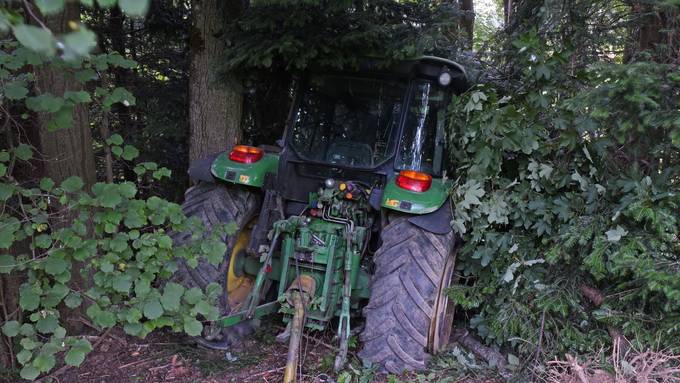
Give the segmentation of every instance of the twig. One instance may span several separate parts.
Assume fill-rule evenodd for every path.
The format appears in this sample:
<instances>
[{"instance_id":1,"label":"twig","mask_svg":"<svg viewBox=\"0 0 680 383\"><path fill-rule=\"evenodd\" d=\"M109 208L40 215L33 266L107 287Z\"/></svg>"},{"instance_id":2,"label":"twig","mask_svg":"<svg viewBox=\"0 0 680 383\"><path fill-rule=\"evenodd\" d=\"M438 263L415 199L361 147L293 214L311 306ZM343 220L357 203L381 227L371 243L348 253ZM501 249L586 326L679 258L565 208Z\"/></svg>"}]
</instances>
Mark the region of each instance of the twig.
<instances>
[{"instance_id":1,"label":"twig","mask_svg":"<svg viewBox=\"0 0 680 383\"><path fill-rule=\"evenodd\" d=\"M23 0L24 5L27 11L32 18L43 28L49 31L49 28L45 25L41 19L36 16L32 9L32 5L26 0Z\"/></svg>"},{"instance_id":2,"label":"twig","mask_svg":"<svg viewBox=\"0 0 680 383\"><path fill-rule=\"evenodd\" d=\"M537 345L535 357L538 358L538 357L542 352L542 342L544 333L544 329L545 319L546 310L544 309L542 313L540 330L539 335L539 337Z\"/></svg>"},{"instance_id":3,"label":"twig","mask_svg":"<svg viewBox=\"0 0 680 383\"><path fill-rule=\"evenodd\" d=\"M275 368L252 375L249 376L249 378L253 378L268 374L268 373L272 373L284 370L286 366L282 366L282 367Z\"/></svg>"},{"instance_id":4,"label":"twig","mask_svg":"<svg viewBox=\"0 0 680 383\"><path fill-rule=\"evenodd\" d=\"M152 361L156 359L154 357L150 357L144 359L128 363L124 365L119 366L118 369L123 369L128 367L147 363Z\"/></svg>"}]
</instances>

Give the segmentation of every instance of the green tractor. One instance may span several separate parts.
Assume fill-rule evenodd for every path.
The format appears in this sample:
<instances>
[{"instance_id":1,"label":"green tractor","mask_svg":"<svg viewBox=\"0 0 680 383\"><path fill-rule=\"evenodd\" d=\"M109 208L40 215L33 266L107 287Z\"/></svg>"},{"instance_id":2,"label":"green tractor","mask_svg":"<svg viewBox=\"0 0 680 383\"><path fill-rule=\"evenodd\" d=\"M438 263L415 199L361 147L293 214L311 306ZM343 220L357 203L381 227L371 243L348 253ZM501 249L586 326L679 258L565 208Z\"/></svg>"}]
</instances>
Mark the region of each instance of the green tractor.
<instances>
[{"instance_id":1,"label":"green tractor","mask_svg":"<svg viewBox=\"0 0 680 383\"><path fill-rule=\"evenodd\" d=\"M198 183L186 192L183 208L187 215L201 217L206 227L233 222L238 226L236 234L224 237L229 249L219 267L203 262L194 269L180 264L179 279L187 285L203 287L217 281L225 288L220 302L223 318L206 326L199 343L212 348L225 349L249 333L260 317L281 311L287 326L280 338L289 340L289 355L285 381L293 380L302 330L336 330L339 348L335 366L339 370L345 362L350 334L359 334L363 362L393 373L424 368L428 358L446 346L451 332L454 305L449 303L445 291L452 281L457 243L450 227L451 215L446 170L445 131L448 124L446 110L452 96L468 89L465 71L459 64L445 59L428 56L388 65L381 61L365 60L356 71L310 71L301 78L283 140L278 147L255 147L242 145L194 163L188 173ZM180 235L175 239L180 242L190 240Z\"/></svg>"}]
</instances>

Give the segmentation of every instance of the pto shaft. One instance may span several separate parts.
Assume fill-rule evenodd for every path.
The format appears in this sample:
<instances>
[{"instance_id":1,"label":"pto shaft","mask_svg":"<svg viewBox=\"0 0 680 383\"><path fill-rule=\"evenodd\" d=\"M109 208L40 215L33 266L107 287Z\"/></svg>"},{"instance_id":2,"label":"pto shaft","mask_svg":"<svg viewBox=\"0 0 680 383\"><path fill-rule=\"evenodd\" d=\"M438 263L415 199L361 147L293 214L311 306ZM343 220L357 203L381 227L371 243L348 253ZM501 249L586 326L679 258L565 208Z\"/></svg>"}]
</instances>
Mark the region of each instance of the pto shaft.
<instances>
[{"instance_id":1,"label":"pto shaft","mask_svg":"<svg viewBox=\"0 0 680 383\"><path fill-rule=\"evenodd\" d=\"M306 275L301 275L292 282L286 293L286 297L289 304L293 306L294 312L293 316L290 322L290 335L288 352L283 381L285 383L292 383L296 381L296 371L298 364L300 348L300 344L305 323L307 306L311 301L315 294L316 282L313 277Z\"/></svg>"}]
</instances>

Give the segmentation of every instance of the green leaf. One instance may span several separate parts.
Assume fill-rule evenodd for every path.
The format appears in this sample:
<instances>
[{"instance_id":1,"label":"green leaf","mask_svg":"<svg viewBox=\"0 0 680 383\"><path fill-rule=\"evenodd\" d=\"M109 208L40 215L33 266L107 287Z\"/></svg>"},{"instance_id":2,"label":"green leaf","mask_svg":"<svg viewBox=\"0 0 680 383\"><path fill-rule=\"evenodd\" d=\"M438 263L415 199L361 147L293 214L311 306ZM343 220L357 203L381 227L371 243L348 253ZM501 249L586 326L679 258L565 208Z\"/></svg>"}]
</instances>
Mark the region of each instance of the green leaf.
<instances>
[{"instance_id":1,"label":"green leaf","mask_svg":"<svg viewBox=\"0 0 680 383\"><path fill-rule=\"evenodd\" d=\"M29 285L23 285L20 289L20 298L19 303L21 308L26 311L32 311L37 309L39 305L40 301L40 292L33 287Z\"/></svg>"},{"instance_id":2,"label":"green leaf","mask_svg":"<svg viewBox=\"0 0 680 383\"><path fill-rule=\"evenodd\" d=\"M5 201L9 199L14 193L16 189L14 185L7 183L0 183L0 201Z\"/></svg>"},{"instance_id":3,"label":"green leaf","mask_svg":"<svg viewBox=\"0 0 680 383\"><path fill-rule=\"evenodd\" d=\"M217 300L222 293L223 289L223 288L220 284L215 282L210 282L205 288L206 295L211 299L216 300Z\"/></svg>"},{"instance_id":4,"label":"green leaf","mask_svg":"<svg viewBox=\"0 0 680 383\"><path fill-rule=\"evenodd\" d=\"M121 155L124 160L130 161L138 157L139 155L139 150L137 149L133 146L129 145L125 145L123 149L122 155Z\"/></svg>"},{"instance_id":5,"label":"green leaf","mask_svg":"<svg viewBox=\"0 0 680 383\"><path fill-rule=\"evenodd\" d=\"M201 250L205 256L208 261L213 265L219 265L224 259L227 249L227 247L225 243L217 241L206 241L201 244Z\"/></svg>"},{"instance_id":6,"label":"green leaf","mask_svg":"<svg viewBox=\"0 0 680 383\"><path fill-rule=\"evenodd\" d=\"M154 179L159 180L161 180L163 178L172 176L171 175L171 170L167 168L164 167L155 171L154 171L152 175Z\"/></svg>"},{"instance_id":7,"label":"green leaf","mask_svg":"<svg viewBox=\"0 0 680 383\"><path fill-rule=\"evenodd\" d=\"M16 238L15 233L20 229L21 225L20 221L14 217L10 217L0 224L0 249L4 248L6 249L10 247L14 242Z\"/></svg>"},{"instance_id":8,"label":"green leaf","mask_svg":"<svg viewBox=\"0 0 680 383\"><path fill-rule=\"evenodd\" d=\"M201 335L203 328L203 324L194 318L186 317L184 323L184 331L187 335L192 336L197 336Z\"/></svg>"},{"instance_id":9,"label":"green leaf","mask_svg":"<svg viewBox=\"0 0 680 383\"><path fill-rule=\"evenodd\" d=\"M34 2L36 6L40 9L40 12L44 15L48 15L55 14L63 10L64 6L64 0L35 0Z\"/></svg>"},{"instance_id":10,"label":"green leaf","mask_svg":"<svg viewBox=\"0 0 680 383\"><path fill-rule=\"evenodd\" d=\"M75 103L88 103L92 101L91 97L89 93L85 91L67 91L64 93L64 97L69 100L73 101Z\"/></svg>"},{"instance_id":11,"label":"green leaf","mask_svg":"<svg viewBox=\"0 0 680 383\"><path fill-rule=\"evenodd\" d=\"M42 306L52 308L57 306L63 299L63 298L67 296L69 292L69 288L64 285L65 284L60 283L56 283L51 289L47 290L45 295L42 301Z\"/></svg>"},{"instance_id":12,"label":"green leaf","mask_svg":"<svg viewBox=\"0 0 680 383\"><path fill-rule=\"evenodd\" d=\"M87 315L98 325L105 328L112 327L116 324L116 318L114 312L104 311L96 304L91 304L86 311Z\"/></svg>"},{"instance_id":13,"label":"green leaf","mask_svg":"<svg viewBox=\"0 0 680 383\"><path fill-rule=\"evenodd\" d=\"M53 35L49 30L26 24L20 24L13 27L13 31L15 36L20 43L31 50L40 53L42 53L48 56L52 56L56 51L56 42Z\"/></svg>"},{"instance_id":14,"label":"green leaf","mask_svg":"<svg viewBox=\"0 0 680 383\"><path fill-rule=\"evenodd\" d=\"M117 52L112 53L108 54L108 63L114 66L122 68L131 69L135 68L139 65L135 61L125 58Z\"/></svg>"},{"instance_id":15,"label":"green leaf","mask_svg":"<svg viewBox=\"0 0 680 383\"><path fill-rule=\"evenodd\" d=\"M32 365L29 365L25 366L21 369L20 374L21 378L32 381L36 379L39 375L40 371Z\"/></svg>"},{"instance_id":16,"label":"green leaf","mask_svg":"<svg viewBox=\"0 0 680 383\"><path fill-rule=\"evenodd\" d=\"M146 302L143 308L144 316L151 320L159 318L164 312L162 305L158 299L153 299Z\"/></svg>"},{"instance_id":17,"label":"green leaf","mask_svg":"<svg viewBox=\"0 0 680 383\"><path fill-rule=\"evenodd\" d=\"M45 272L51 275L58 275L62 273L67 270L69 266L69 262L68 262L60 256L54 254L50 254L44 262L44 265L43 265Z\"/></svg>"},{"instance_id":18,"label":"green leaf","mask_svg":"<svg viewBox=\"0 0 680 383\"><path fill-rule=\"evenodd\" d=\"M217 320L219 316L219 311L213 306L206 301L202 300L197 303L193 309L197 313L202 315L208 320Z\"/></svg>"},{"instance_id":19,"label":"green leaf","mask_svg":"<svg viewBox=\"0 0 680 383\"><path fill-rule=\"evenodd\" d=\"M113 278L112 284L112 288L116 291L122 293L128 294L132 284L131 276L126 274L122 274L124 275L119 275Z\"/></svg>"},{"instance_id":20,"label":"green leaf","mask_svg":"<svg viewBox=\"0 0 680 383\"><path fill-rule=\"evenodd\" d=\"M189 304L194 305L200 301L203 297L203 292L199 289L195 287L188 289L184 294L184 300Z\"/></svg>"},{"instance_id":21,"label":"green leaf","mask_svg":"<svg viewBox=\"0 0 680 383\"><path fill-rule=\"evenodd\" d=\"M82 298L80 294L76 292L72 292L65 298L64 302L66 306L70 308L74 308L79 307L82 303Z\"/></svg>"},{"instance_id":22,"label":"green leaf","mask_svg":"<svg viewBox=\"0 0 680 383\"><path fill-rule=\"evenodd\" d=\"M55 366L56 362L54 355L49 354L41 352L34 360L32 364L41 372L47 372L51 370Z\"/></svg>"},{"instance_id":23,"label":"green leaf","mask_svg":"<svg viewBox=\"0 0 680 383\"><path fill-rule=\"evenodd\" d=\"M41 234L34 238L34 243L35 247L45 249L49 249L52 244L52 239L50 235L46 234Z\"/></svg>"},{"instance_id":24,"label":"green leaf","mask_svg":"<svg viewBox=\"0 0 680 383\"><path fill-rule=\"evenodd\" d=\"M64 360L66 364L77 367L83 362L85 357L87 353L91 352L93 348L89 341L82 339L78 339L66 355Z\"/></svg>"},{"instance_id":25,"label":"green leaf","mask_svg":"<svg viewBox=\"0 0 680 383\"><path fill-rule=\"evenodd\" d=\"M73 60L87 55L97 46L96 34L85 27L81 25L79 29L76 31L68 33L63 36L63 42L64 46L63 51L63 60Z\"/></svg>"},{"instance_id":26,"label":"green leaf","mask_svg":"<svg viewBox=\"0 0 680 383\"><path fill-rule=\"evenodd\" d=\"M28 93L28 89L25 87L25 83L22 81L14 81L5 85L4 90L5 95L8 99L13 100L19 100L25 98Z\"/></svg>"},{"instance_id":27,"label":"green leaf","mask_svg":"<svg viewBox=\"0 0 680 383\"><path fill-rule=\"evenodd\" d=\"M82 70L75 73L75 77L78 82L82 84L95 79L97 78L97 74L93 69L87 68Z\"/></svg>"},{"instance_id":28,"label":"green leaf","mask_svg":"<svg viewBox=\"0 0 680 383\"><path fill-rule=\"evenodd\" d=\"M112 146L111 149L113 155L117 157L119 157L122 155L123 151L123 149L119 146Z\"/></svg>"},{"instance_id":29,"label":"green leaf","mask_svg":"<svg viewBox=\"0 0 680 383\"><path fill-rule=\"evenodd\" d=\"M40 346L40 344L30 338L23 338L20 340L20 344L24 349L29 350L33 350Z\"/></svg>"},{"instance_id":30,"label":"green leaf","mask_svg":"<svg viewBox=\"0 0 680 383\"><path fill-rule=\"evenodd\" d=\"M119 102L126 106L135 105L136 101L135 97L126 89L121 87L117 87L109 94L105 96L102 102L105 109L109 108L114 104Z\"/></svg>"},{"instance_id":31,"label":"green leaf","mask_svg":"<svg viewBox=\"0 0 680 383\"><path fill-rule=\"evenodd\" d=\"M25 365L32 358L33 354L30 350L22 349L16 356L17 360L21 365Z\"/></svg>"},{"instance_id":32,"label":"green leaf","mask_svg":"<svg viewBox=\"0 0 680 383\"><path fill-rule=\"evenodd\" d=\"M30 97L26 99L26 105L28 109L38 112L42 112L55 113L59 111L64 105L64 99L60 97L56 97L49 93L44 93L40 95L35 97Z\"/></svg>"},{"instance_id":33,"label":"green leaf","mask_svg":"<svg viewBox=\"0 0 680 383\"><path fill-rule=\"evenodd\" d=\"M16 261L14 257L10 255L4 254L0 256L0 273L5 274L10 273L16 265Z\"/></svg>"},{"instance_id":34,"label":"green leaf","mask_svg":"<svg viewBox=\"0 0 680 383\"><path fill-rule=\"evenodd\" d=\"M49 178L42 178L39 184L40 188L43 190L48 192L52 190L53 189L55 184L53 180Z\"/></svg>"},{"instance_id":35,"label":"green leaf","mask_svg":"<svg viewBox=\"0 0 680 383\"><path fill-rule=\"evenodd\" d=\"M463 200L460 204L461 208L468 209L474 205L478 205L481 204L480 198L484 196L485 192L481 184L477 181L469 181L461 187L464 191L464 195Z\"/></svg>"},{"instance_id":36,"label":"green leaf","mask_svg":"<svg viewBox=\"0 0 680 383\"><path fill-rule=\"evenodd\" d=\"M54 332L58 325L58 321L55 315L50 314L38 320L35 326L37 331L44 334L48 334Z\"/></svg>"},{"instance_id":37,"label":"green leaf","mask_svg":"<svg viewBox=\"0 0 680 383\"><path fill-rule=\"evenodd\" d=\"M2 177L6 175L7 170L7 166L1 163L0 164L0 177Z\"/></svg>"},{"instance_id":38,"label":"green leaf","mask_svg":"<svg viewBox=\"0 0 680 383\"><path fill-rule=\"evenodd\" d=\"M118 0L118 3L122 11L131 17L140 17L145 16L149 8L150 0Z\"/></svg>"},{"instance_id":39,"label":"green leaf","mask_svg":"<svg viewBox=\"0 0 680 383\"><path fill-rule=\"evenodd\" d=\"M64 106L51 116L50 120L47 123L47 130L51 132L51 131L55 131L69 128L73 126L73 116L74 106L71 104L65 104Z\"/></svg>"},{"instance_id":40,"label":"green leaf","mask_svg":"<svg viewBox=\"0 0 680 383\"><path fill-rule=\"evenodd\" d=\"M126 198L131 199L135 197L137 193L137 189L133 182L124 182L118 185L120 193Z\"/></svg>"},{"instance_id":41,"label":"green leaf","mask_svg":"<svg viewBox=\"0 0 680 383\"><path fill-rule=\"evenodd\" d=\"M97 194L97 199L101 206L111 208L115 207L122 202L122 198L119 192L118 185L114 184L104 184L99 190Z\"/></svg>"},{"instance_id":42,"label":"green leaf","mask_svg":"<svg viewBox=\"0 0 680 383\"><path fill-rule=\"evenodd\" d=\"M117 145L119 146L123 144L123 139L121 135L117 134L112 134L106 141L106 143L109 145Z\"/></svg>"},{"instance_id":43,"label":"green leaf","mask_svg":"<svg viewBox=\"0 0 680 383\"><path fill-rule=\"evenodd\" d=\"M78 367L84 361L86 353L81 350L75 348L71 348L67 353L65 356L64 361L67 365Z\"/></svg>"},{"instance_id":44,"label":"green leaf","mask_svg":"<svg viewBox=\"0 0 680 383\"><path fill-rule=\"evenodd\" d=\"M60 186L60 188L64 190L66 192L75 192L81 190L84 185L84 184L81 178L77 176L71 176L63 181Z\"/></svg>"},{"instance_id":45,"label":"green leaf","mask_svg":"<svg viewBox=\"0 0 680 383\"><path fill-rule=\"evenodd\" d=\"M115 5L117 1L118 0L97 0L97 4L103 8L109 8Z\"/></svg>"},{"instance_id":46,"label":"green leaf","mask_svg":"<svg viewBox=\"0 0 680 383\"><path fill-rule=\"evenodd\" d=\"M182 296L186 290L184 286L178 284L173 282L170 282L165 286L163 294L160 299L161 303L165 310L170 311L175 311L179 310Z\"/></svg>"},{"instance_id":47,"label":"green leaf","mask_svg":"<svg viewBox=\"0 0 680 383\"><path fill-rule=\"evenodd\" d=\"M2 327L2 331L6 336L10 337L14 337L18 335L19 333L20 325L18 321L13 320L5 323Z\"/></svg>"},{"instance_id":48,"label":"green leaf","mask_svg":"<svg viewBox=\"0 0 680 383\"><path fill-rule=\"evenodd\" d=\"M15 150L15 154L17 158L21 160L26 161L32 158L33 156L33 152L32 147L26 144L20 144L13 150Z\"/></svg>"}]
</instances>

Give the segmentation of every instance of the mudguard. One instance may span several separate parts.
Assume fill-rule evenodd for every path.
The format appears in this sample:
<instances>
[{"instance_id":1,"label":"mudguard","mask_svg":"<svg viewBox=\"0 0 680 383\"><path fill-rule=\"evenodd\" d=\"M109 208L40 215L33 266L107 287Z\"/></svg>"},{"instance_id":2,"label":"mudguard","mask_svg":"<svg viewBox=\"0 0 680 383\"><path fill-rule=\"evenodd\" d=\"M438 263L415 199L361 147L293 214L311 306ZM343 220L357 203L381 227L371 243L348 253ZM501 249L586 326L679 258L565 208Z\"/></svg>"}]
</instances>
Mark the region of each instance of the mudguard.
<instances>
[{"instance_id":1,"label":"mudguard","mask_svg":"<svg viewBox=\"0 0 680 383\"><path fill-rule=\"evenodd\" d=\"M214 183L215 181L213 176L211 172L211 166L215 160L221 153L220 152L214 153L206 157L192 162L189 167L188 173L191 179L194 180L207 182Z\"/></svg>"},{"instance_id":2,"label":"mudguard","mask_svg":"<svg viewBox=\"0 0 680 383\"><path fill-rule=\"evenodd\" d=\"M205 158L193 162L190 166L188 173L192 179L208 182L215 182L216 179L232 183L262 188L267 174L276 174L278 169L278 162L279 158L278 153L265 153L263 157L258 161L250 164L236 162L229 159L229 152L222 152L212 154Z\"/></svg>"},{"instance_id":3,"label":"mudguard","mask_svg":"<svg viewBox=\"0 0 680 383\"><path fill-rule=\"evenodd\" d=\"M451 223L452 219L453 219L450 199L449 199L438 209L432 213L421 215L414 215L408 219L409 222L427 231L437 234L447 234L452 230Z\"/></svg>"}]
</instances>

